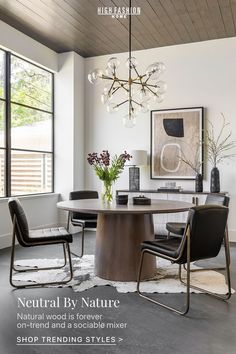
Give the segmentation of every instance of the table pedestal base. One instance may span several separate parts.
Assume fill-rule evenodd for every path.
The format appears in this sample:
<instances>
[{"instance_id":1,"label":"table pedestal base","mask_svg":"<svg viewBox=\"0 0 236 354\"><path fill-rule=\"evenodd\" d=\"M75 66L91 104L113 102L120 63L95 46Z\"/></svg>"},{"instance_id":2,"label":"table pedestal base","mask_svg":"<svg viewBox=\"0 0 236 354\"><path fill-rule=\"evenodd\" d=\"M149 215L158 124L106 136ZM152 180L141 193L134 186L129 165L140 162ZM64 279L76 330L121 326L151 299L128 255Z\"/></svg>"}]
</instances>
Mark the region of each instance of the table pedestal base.
<instances>
[{"instance_id":1,"label":"table pedestal base","mask_svg":"<svg viewBox=\"0 0 236 354\"><path fill-rule=\"evenodd\" d=\"M143 240L154 240L154 234L153 219L151 214L99 214L97 222L96 247L95 264L95 272L97 276L105 279L117 281L136 281L140 257L140 245ZM142 275L142 279L146 279L155 275L156 266L155 257L146 254L144 261Z\"/></svg>"}]
</instances>

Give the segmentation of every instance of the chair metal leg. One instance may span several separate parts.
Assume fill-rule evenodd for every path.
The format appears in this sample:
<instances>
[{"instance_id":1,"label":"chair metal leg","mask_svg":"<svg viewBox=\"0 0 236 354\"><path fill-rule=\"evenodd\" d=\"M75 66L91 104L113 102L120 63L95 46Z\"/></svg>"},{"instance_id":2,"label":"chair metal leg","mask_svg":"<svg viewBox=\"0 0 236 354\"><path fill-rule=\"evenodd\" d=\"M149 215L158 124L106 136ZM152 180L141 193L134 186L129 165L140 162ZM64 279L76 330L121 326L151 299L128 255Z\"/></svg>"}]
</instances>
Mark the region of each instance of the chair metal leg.
<instances>
[{"instance_id":1,"label":"chair metal leg","mask_svg":"<svg viewBox=\"0 0 236 354\"><path fill-rule=\"evenodd\" d=\"M224 244L225 248L226 246L225 242L226 243L228 244L228 250L229 250L229 238L228 223L226 226L225 234L226 232L224 240ZM229 266L231 263L230 251L228 251L230 253L228 254L229 260Z\"/></svg>"},{"instance_id":2,"label":"chair metal leg","mask_svg":"<svg viewBox=\"0 0 236 354\"><path fill-rule=\"evenodd\" d=\"M10 274L9 279L11 286L16 288L19 289L21 288L36 287L47 285L59 285L68 283L73 277L73 270L70 251L70 247L68 243L66 242L63 243L63 250L65 262L65 266L67 262L66 251L66 246L67 248L68 258L69 262L70 272L70 277L68 280L59 282L50 282L34 284L16 285L13 281L13 270L15 270L14 266L15 250L15 244L16 234L15 236L16 221L14 217L13 222L13 223L12 245L10 263ZM59 269L64 267L59 266L61 267L57 267L37 268L23 270L26 272L27 271L35 271L44 270ZM16 272L20 272L17 269Z\"/></svg>"},{"instance_id":3,"label":"chair metal leg","mask_svg":"<svg viewBox=\"0 0 236 354\"><path fill-rule=\"evenodd\" d=\"M82 223L81 225L77 225L80 226L82 229L82 234L81 238L82 236L81 243L81 252L79 256L77 253L71 251L71 254L76 257L81 258L83 257L84 251L84 226ZM67 225L67 230L69 233L70 223L71 217L71 213L69 210L68 214Z\"/></svg>"},{"instance_id":4,"label":"chair metal leg","mask_svg":"<svg viewBox=\"0 0 236 354\"><path fill-rule=\"evenodd\" d=\"M205 289L198 287L195 286L191 284L191 288L198 290L204 293L214 297L218 299L224 300L228 300L231 296L231 287L230 268L230 254L228 237L228 233L226 231L225 234L224 239L225 245L225 249L226 267L227 277L228 293L224 296L222 296L218 294L208 291ZM181 265L179 275L180 281L185 285L187 285L183 280L181 276Z\"/></svg>"},{"instance_id":5,"label":"chair metal leg","mask_svg":"<svg viewBox=\"0 0 236 354\"><path fill-rule=\"evenodd\" d=\"M77 254L71 251L71 254L79 258L82 258L84 254L84 242L85 230L84 225L81 225L82 229L81 242L81 251L80 255Z\"/></svg>"},{"instance_id":6,"label":"chair metal leg","mask_svg":"<svg viewBox=\"0 0 236 354\"><path fill-rule=\"evenodd\" d=\"M32 267L34 268L28 268L20 269L16 267L15 266L14 262L13 264L13 270L16 272L27 272L31 271L46 270L61 269L65 267L67 262L66 252L64 243L63 242L63 247L64 261L63 265L54 267L46 267L40 268L37 266ZM48 243L49 246L52 243ZM14 245L14 250L15 248L15 243Z\"/></svg>"},{"instance_id":7,"label":"chair metal leg","mask_svg":"<svg viewBox=\"0 0 236 354\"><path fill-rule=\"evenodd\" d=\"M71 217L71 213L69 210L68 214L67 225L66 229L69 234L70 230L69 232L70 227L70 221Z\"/></svg>"},{"instance_id":8,"label":"chair metal leg","mask_svg":"<svg viewBox=\"0 0 236 354\"><path fill-rule=\"evenodd\" d=\"M71 255L70 247L69 243L66 244L67 248L69 262L70 272L70 277L68 281L67 282L71 281L73 277L73 269Z\"/></svg>"},{"instance_id":9,"label":"chair metal leg","mask_svg":"<svg viewBox=\"0 0 236 354\"><path fill-rule=\"evenodd\" d=\"M184 310L182 311L173 307L171 307L163 303L157 301L145 295L142 294L140 290L140 281L141 277L144 254L147 253L154 254L146 250L142 250L141 254L141 258L140 260L138 276L137 285L137 291L139 295L140 296L145 299L153 303L172 311L176 313L181 315L185 315L189 311L190 303L190 241L188 236L187 245L187 267L188 271L187 274L187 285L186 300L186 304Z\"/></svg>"},{"instance_id":10,"label":"chair metal leg","mask_svg":"<svg viewBox=\"0 0 236 354\"><path fill-rule=\"evenodd\" d=\"M10 273L9 278L10 284L14 287L15 287L13 283L12 278L14 266L15 247L15 236L16 238L15 234L16 224L16 218L14 214L13 220L13 224L12 241L11 253L10 262Z\"/></svg>"}]
</instances>

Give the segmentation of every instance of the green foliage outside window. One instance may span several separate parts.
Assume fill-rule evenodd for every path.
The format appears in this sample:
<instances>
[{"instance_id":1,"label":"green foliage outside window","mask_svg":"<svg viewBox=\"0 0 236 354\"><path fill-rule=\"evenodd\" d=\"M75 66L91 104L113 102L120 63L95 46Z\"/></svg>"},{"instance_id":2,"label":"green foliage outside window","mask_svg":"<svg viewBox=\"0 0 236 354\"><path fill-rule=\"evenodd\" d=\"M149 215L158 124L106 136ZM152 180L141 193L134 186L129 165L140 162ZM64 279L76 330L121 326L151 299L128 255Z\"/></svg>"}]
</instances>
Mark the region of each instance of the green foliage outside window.
<instances>
[{"instance_id":1,"label":"green foliage outside window","mask_svg":"<svg viewBox=\"0 0 236 354\"><path fill-rule=\"evenodd\" d=\"M50 112L52 111L52 99L51 95L52 75L48 72L33 65L14 56L12 56L11 65L11 101ZM37 110L31 109L27 109L24 107L13 103L11 107L12 111L11 127L17 127L29 125L48 119L48 115ZM4 99L4 74L3 76L4 69L3 67L4 63L3 56L0 56L0 97ZM3 130L4 120L4 110L0 108L0 130Z\"/></svg>"}]
</instances>

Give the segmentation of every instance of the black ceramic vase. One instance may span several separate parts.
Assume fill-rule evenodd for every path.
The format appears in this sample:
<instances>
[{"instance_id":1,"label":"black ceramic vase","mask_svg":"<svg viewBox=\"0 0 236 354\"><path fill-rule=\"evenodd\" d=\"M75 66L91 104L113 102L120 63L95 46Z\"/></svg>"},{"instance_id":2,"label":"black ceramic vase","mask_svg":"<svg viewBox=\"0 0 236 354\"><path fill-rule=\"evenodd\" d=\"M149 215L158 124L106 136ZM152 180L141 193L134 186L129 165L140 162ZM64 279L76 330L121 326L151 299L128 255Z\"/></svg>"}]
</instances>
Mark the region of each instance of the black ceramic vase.
<instances>
[{"instance_id":1,"label":"black ceramic vase","mask_svg":"<svg viewBox=\"0 0 236 354\"><path fill-rule=\"evenodd\" d=\"M219 171L217 167L213 167L211 171L211 175L210 192L213 193L219 193L220 191L220 176Z\"/></svg>"},{"instance_id":2,"label":"black ceramic vase","mask_svg":"<svg viewBox=\"0 0 236 354\"><path fill-rule=\"evenodd\" d=\"M203 192L203 179L201 174L197 173L196 175L195 182L195 192Z\"/></svg>"}]
</instances>

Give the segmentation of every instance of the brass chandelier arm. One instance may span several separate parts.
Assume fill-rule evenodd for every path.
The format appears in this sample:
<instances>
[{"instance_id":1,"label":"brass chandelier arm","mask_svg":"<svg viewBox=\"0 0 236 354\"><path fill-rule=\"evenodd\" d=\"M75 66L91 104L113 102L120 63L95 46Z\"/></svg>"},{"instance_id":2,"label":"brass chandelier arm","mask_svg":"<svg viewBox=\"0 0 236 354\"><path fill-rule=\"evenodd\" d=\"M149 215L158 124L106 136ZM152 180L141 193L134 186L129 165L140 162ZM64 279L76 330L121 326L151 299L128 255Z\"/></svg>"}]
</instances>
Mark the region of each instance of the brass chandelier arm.
<instances>
[{"instance_id":1,"label":"brass chandelier arm","mask_svg":"<svg viewBox=\"0 0 236 354\"><path fill-rule=\"evenodd\" d=\"M110 94L114 86L115 82L114 80L113 83L112 83L110 88L108 92L108 96L110 96Z\"/></svg>"},{"instance_id":2,"label":"brass chandelier arm","mask_svg":"<svg viewBox=\"0 0 236 354\"><path fill-rule=\"evenodd\" d=\"M119 107L129 101L128 99L124 101L123 101L120 103L115 106L118 107Z\"/></svg>"},{"instance_id":3,"label":"brass chandelier arm","mask_svg":"<svg viewBox=\"0 0 236 354\"><path fill-rule=\"evenodd\" d=\"M132 103L132 99L130 99L130 104L129 102L130 106L130 111L133 112L134 108ZM130 117L130 119L131 119L131 118Z\"/></svg>"},{"instance_id":4,"label":"brass chandelier arm","mask_svg":"<svg viewBox=\"0 0 236 354\"><path fill-rule=\"evenodd\" d=\"M139 80L141 85L143 86L142 78L138 72L135 66L134 65L134 70L136 73L138 77L137 79Z\"/></svg>"},{"instance_id":5,"label":"brass chandelier arm","mask_svg":"<svg viewBox=\"0 0 236 354\"><path fill-rule=\"evenodd\" d=\"M129 90L125 87L125 83L123 86L122 84L122 88L127 92L129 92Z\"/></svg>"},{"instance_id":6,"label":"brass chandelier arm","mask_svg":"<svg viewBox=\"0 0 236 354\"><path fill-rule=\"evenodd\" d=\"M139 103L133 99L131 101L138 105L142 107L142 104Z\"/></svg>"},{"instance_id":7,"label":"brass chandelier arm","mask_svg":"<svg viewBox=\"0 0 236 354\"><path fill-rule=\"evenodd\" d=\"M149 86L146 86L147 89L156 96L158 94L156 93L152 90L152 88L151 90Z\"/></svg>"},{"instance_id":8,"label":"brass chandelier arm","mask_svg":"<svg viewBox=\"0 0 236 354\"><path fill-rule=\"evenodd\" d=\"M152 87L157 88L157 85L149 84L145 84L146 87Z\"/></svg>"},{"instance_id":9,"label":"brass chandelier arm","mask_svg":"<svg viewBox=\"0 0 236 354\"><path fill-rule=\"evenodd\" d=\"M119 90L119 89L123 87L121 86L114 88L113 92L111 93L113 94Z\"/></svg>"},{"instance_id":10,"label":"brass chandelier arm","mask_svg":"<svg viewBox=\"0 0 236 354\"><path fill-rule=\"evenodd\" d=\"M120 81L122 80L117 79L118 84L119 82L120 87L124 88L126 92L129 92L129 90L124 86L128 84L128 81L124 83L123 84L124 80L121 82Z\"/></svg>"},{"instance_id":11,"label":"brass chandelier arm","mask_svg":"<svg viewBox=\"0 0 236 354\"><path fill-rule=\"evenodd\" d=\"M141 76L139 77L138 77L134 79L132 79L132 84L136 84L148 86L153 87L155 87L153 88L157 87L157 85L151 84L146 84L147 80L144 82L139 82L135 80L140 80ZM116 78L114 78L106 76L103 75L101 78L107 80L113 80L115 82L120 82L124 83L123 82L128 84L129 82L129 80L122 79ZM144 75L143 76L143 77L147 75L146 74Z\"/></svg>"},{"instance_id":12,"label":"brass chandelier arm","mask_svg":"<svg viewBox=\"0 0 236 354\"><path fill-rule=\"evenodd\" d=\"M107 76L103 74L100 76L99 77L99 78L107 80L114 80L114 77Z\"/></svg>"},{"instance_id":13,"label":"brass chandelier arm","mask_svg":"<svg viewBox=\"0 0 236 354\"><path fill-rule=\"evenodd\" d=\"M146 85L148 81L149 81L150 77L151 76L148 76L145 82ZM146 75L146 74L145 73L145 75Z\"/></svg>"}]
</instances>

